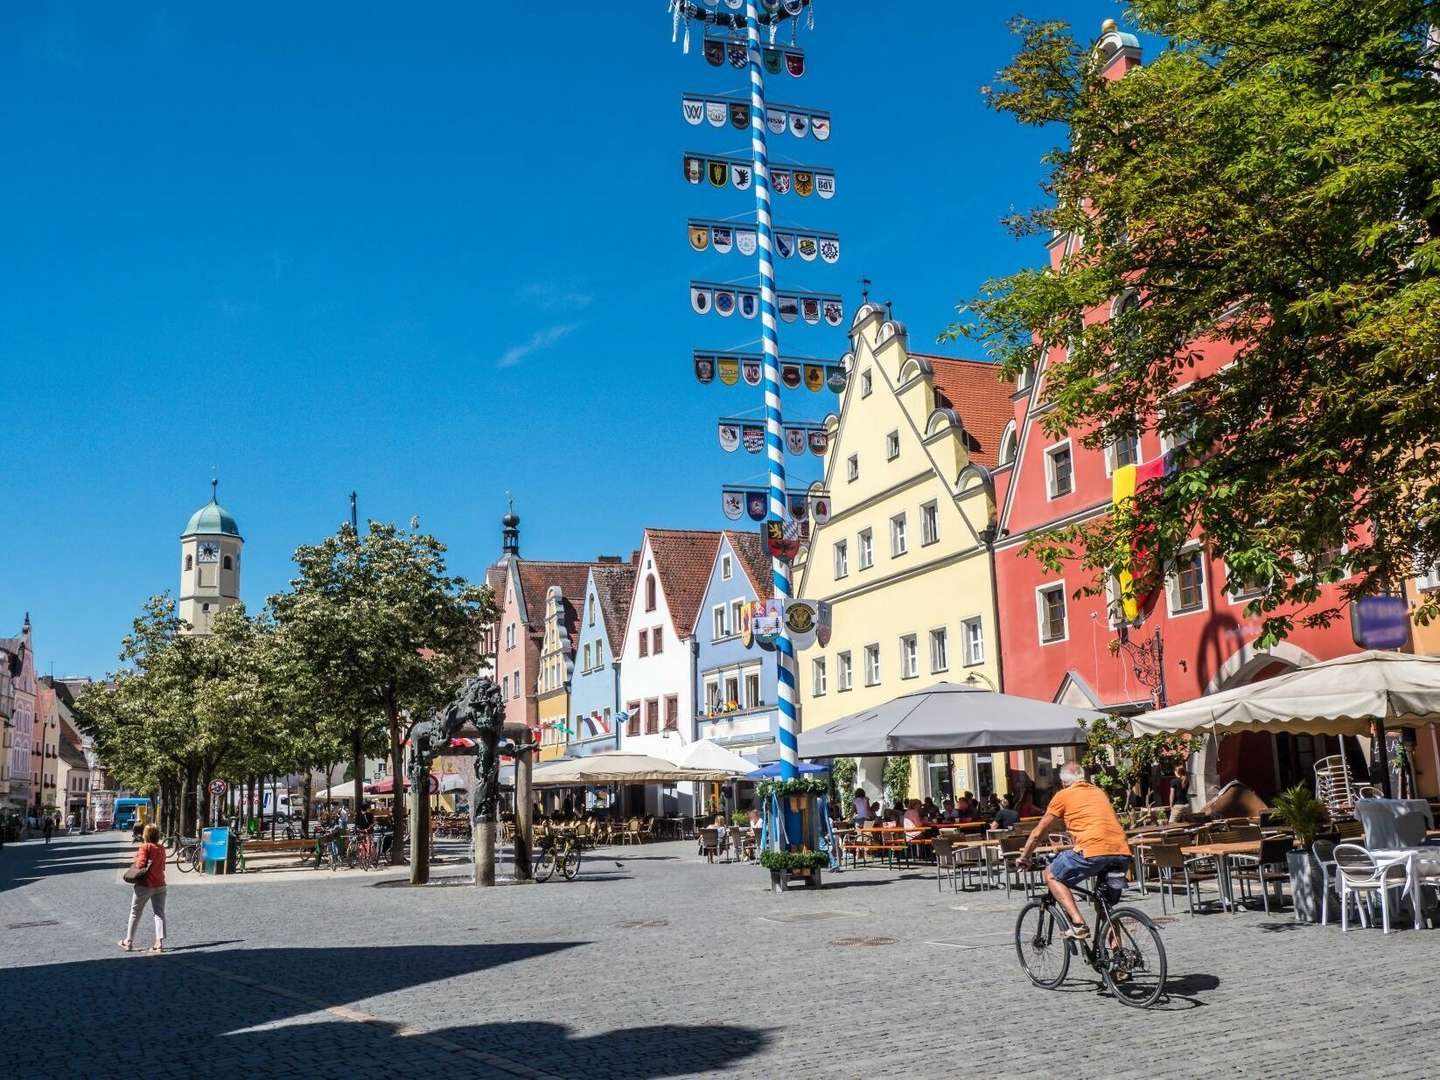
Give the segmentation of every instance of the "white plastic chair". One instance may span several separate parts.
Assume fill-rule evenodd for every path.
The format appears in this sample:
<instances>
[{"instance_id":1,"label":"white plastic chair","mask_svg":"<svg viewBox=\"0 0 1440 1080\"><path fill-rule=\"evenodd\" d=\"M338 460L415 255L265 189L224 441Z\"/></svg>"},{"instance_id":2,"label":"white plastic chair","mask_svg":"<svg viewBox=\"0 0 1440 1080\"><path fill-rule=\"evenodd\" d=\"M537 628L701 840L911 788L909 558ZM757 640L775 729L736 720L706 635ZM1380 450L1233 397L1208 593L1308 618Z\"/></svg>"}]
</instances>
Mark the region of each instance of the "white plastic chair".
<instances>
[{"instance_id":1,"label":"white plastic chair","mask_svg":"<svg viewBox=\"0 0 1440 1080\"><path fill-rule=\"evenodd\" d=\"M1368 925L1364 909L1359 903L1360 896L1378 894L1381 906L1383 933L1390 933L1390 909L1389 892L1393 889L1403 890L1407 883L1406 870L1403 864L1392 864L1382 868L1378 866L1371 854L1362 847L1354 844L1342 844L1333 849L1340 889L1341 921L1342 932L1348 932L1349 895L1355 893L1362 926ZM1400 880L1395 882L1393 870L1399 872Z\"/></svg>"}]
</instances>

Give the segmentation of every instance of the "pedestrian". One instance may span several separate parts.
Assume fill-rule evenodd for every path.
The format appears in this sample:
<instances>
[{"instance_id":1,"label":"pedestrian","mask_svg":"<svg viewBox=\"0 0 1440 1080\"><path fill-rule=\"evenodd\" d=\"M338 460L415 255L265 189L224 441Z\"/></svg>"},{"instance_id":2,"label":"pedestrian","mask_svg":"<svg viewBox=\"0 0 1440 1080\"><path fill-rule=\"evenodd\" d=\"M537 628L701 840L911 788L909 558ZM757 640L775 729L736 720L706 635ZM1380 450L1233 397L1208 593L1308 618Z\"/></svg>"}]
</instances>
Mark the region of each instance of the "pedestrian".
<instances>
[{"instance_id":1,"label":"pedestrian","mask_svg":"<svg viewBox=\"0 0 1440 1080\"><path fill-rule=\"evenodd\" d=\"M162 952L165 935L165 900L166 896L165 865L165 849L159 845L160 831L156 824L145 825L143 836L144 841L138 850L132 868L146 871L134 884L126 937L118 943L123 951L133 951L133 941L142 914L147 903L151 905L154 919L154 941L151 952Z\"/></svg>"},{"instance_id":2,"label":"pedestrian","mask_svg":"<svg viewBox=\"0 0 1440 1080\"><path fill-rule=\"evenodd\" d=\"M44 818L43 831L45 842L48 845L51 841L54 823L51 815L46 814Z\"/></svg>"}]
</instances>

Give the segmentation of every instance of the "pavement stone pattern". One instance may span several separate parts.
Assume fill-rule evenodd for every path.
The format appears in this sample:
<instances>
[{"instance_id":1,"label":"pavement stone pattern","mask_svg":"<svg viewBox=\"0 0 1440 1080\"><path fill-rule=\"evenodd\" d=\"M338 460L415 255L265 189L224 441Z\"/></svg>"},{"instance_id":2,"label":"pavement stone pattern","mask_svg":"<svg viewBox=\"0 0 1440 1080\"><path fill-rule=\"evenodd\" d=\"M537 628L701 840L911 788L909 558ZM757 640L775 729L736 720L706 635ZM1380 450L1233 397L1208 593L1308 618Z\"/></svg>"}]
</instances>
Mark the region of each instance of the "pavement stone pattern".
<instances>
[{"instance_id":1,"label":"pavement stone pattern","mask_svg":"<svg viewBox=\"0 0 1440 1080\"><path fill-rule=\"evenodd\" d=\"M394 1077L404 1070L450 1078L903 1077L1435 1077L1434 1002L1440 994L1440 930L1393 932L1300 926L1289 913L1190 916L1182 910L1162 925L1170 966L1169 996L1151 1012L1130 1010L1102 995L1077 969L1059 993L1032 988L1017 966L1011 939L1021 895L939 890L932 871L866 869L827 876L825 888L772 896L766 873L748 864L705 863L690 842L604 849L587 855L578 881L480 890L461 883L462 866L439 865L432 887L410 888L404 871L262 873L220 880L168 872L169 955L123 954L117 949L129 900L119 874L133 848L116 833L9 844L0 853L0 984L7 1007L0 1075L20 1079L263 1075L269 1079ZM1136 903L1158 917L1155 894ZM149 945L148 912L138 942Z\"/></svg>"}]
</instances>

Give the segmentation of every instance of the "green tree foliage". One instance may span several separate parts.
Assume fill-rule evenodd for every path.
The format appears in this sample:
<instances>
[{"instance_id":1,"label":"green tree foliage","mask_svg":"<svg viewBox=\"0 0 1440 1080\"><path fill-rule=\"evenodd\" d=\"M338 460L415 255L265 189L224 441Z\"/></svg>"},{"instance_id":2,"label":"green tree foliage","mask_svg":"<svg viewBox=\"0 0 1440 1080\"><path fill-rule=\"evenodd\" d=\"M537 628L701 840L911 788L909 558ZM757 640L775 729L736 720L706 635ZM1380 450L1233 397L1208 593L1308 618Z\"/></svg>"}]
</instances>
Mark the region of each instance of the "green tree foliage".
<instances>
[{"instance_id":1,"label":"green tree foliage","mask_svg":"<svg viewBox=\"0 0 1440 1080\"><path fill-rule=\"evenodd\" d=\"M1191 753L1200 748L1203 737L1184 734L1162 735L1134 735L1128 718L1106 715L1092 721L1087 734L1087 743L1081 761L1095 784L1104 790L1117 810L1126 808L1132 801L1131 793L1136 784L1146 782L1157 767L1162 775L1168 775L1175 766L1184 764Z\"/></svg>"},{"instance_id":2,"label":"green tree foliage","mask_svg":"<svg viewBox=\"0 0 1440 1080\"><path fill-rule=\"evenodd\" d=\"M392 806L394 822L403 822L403 741L414 723L428 718L452 698L462 678L476 669L481 644L497 616L493 593L446 573L444 545L430 535L372 521L363 538L347 525L319 544L299 547L294 556L299 571L288 592L272 597L270 604L293 657L306 669L306 677L330 714L349 726L357 756L363 744L382 736L388 748L395 783ZM392 846L393 861L401 861L400 844ZM355 779L357 807L359 803L360 774Z\"/></svg>"},{"instance_id":3,"label":"green tree foliage","mask_svg":"<svg viewBox=\"0 0 1440 1080\"><path fill-rule=\"evenodd\" d=\"M1272 643L1296 624L1326 624L1357 594L1396 590L1416 568L1440 560L1440 65L1425 32L1440 16L1435 0L1133 0L1128 10L1138 30L1169 42L1151 61L1115 82L1102 78L1094 51L1060 23L1015 22L1023 47L987 94L990 104L1030 126L1062 125L1070 141L1048 154L1047 206L1010 219L1015 233L1069 237L1059 269L1029 269L988 283L947 334L981 340L1011 377L1053 355L1039 385L1047 433L1076 432L1092 447L1138 429L1188 438L1172 480L1109 517L1049 533L1029 545L1051 567L1077 557L1097 578L1124 562L1128 538L1141 529L1162 559L1197 534L1260 594L1247 613L1264 616L1263 643ZM1183 388L1205 342L1234 353L1234 363ZM1340 604L1322 601L1321 585L1344 578ZM1433 593L1418 615L1434 618L1440 605Z\"/></svg>"},{"instance_id":4,"label":"green tree foliage","mask_svg":"<svg viewBox=\"0 0 1440 1080\"><path fill-rule=\"evenodd\" d=\"M891 808L903 808L908 800L911 770L911 757L904 755L888 757L883 769L882 777L885 787L886 800Z\"/></svg>"}]
</instances>

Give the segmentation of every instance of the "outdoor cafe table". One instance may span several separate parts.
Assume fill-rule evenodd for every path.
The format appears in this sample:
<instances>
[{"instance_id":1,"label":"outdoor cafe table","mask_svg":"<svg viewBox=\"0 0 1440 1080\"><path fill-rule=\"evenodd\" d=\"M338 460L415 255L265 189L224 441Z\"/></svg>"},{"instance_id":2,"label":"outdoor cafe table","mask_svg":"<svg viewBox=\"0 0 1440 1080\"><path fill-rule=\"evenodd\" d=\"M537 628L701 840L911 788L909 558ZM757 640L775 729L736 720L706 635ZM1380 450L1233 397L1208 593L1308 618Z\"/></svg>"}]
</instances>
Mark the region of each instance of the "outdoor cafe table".
<instances>
[{"instance_id":1,"label":"outdoor cafe table","mask_svg":"<svg viewBox=\"0 0 1440 1080\"><path fill-rule=\"evenodd\" d=\"M1233 898L1232 882L1230 876L1230 857L1240 855L1259 856L1261 841L1258 837L1254 840L1222 842L1183 846L1180 851L1187 857L1213 857L1217 864L1217 882L1219 889L1222 909L1232 911L1236 908Z\"/></svg>"},{"instance_id":2,"label":"outdoor cafe table","mask_svg":"<svg viewBox=\"0 0 1440 1080\"><path fill-rule=\"evenodd\" d=\"M1402 864L1406 872L1406 890L1412 905L1413 927L1418 930L1423 926L1423 895L1420 879L1422 875L1431 876L1440 875L1440 847L1414 847L1389 849L1366 849L1381 871Z\"/></svg>"}]
</instances>

